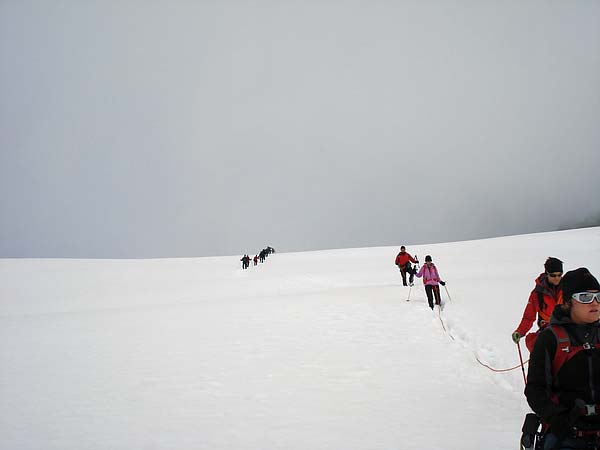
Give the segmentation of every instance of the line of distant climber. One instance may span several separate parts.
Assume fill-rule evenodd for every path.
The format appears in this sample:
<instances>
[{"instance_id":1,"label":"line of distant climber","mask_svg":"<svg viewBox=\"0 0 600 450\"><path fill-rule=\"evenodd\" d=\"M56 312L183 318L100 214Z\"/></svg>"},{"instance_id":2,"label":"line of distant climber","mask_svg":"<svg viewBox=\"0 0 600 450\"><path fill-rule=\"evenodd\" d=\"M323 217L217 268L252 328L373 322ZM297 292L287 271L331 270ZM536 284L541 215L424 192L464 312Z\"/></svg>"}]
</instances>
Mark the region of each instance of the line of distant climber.
<instances>
[{"instance_id":1,"label":"line of distant climber","mask_svg":"<svg viewBox=\"0 0 600 450\"><path fill-rule=\"evenodd\" d=\"M252 258L248 257L250 256L246 254L239 260L242 262L242 269L249 269L251 258L255 266L257 266L259 262L263 263L270 254L275 253L275 248L268 246L262 250Z\"/></svg>"}]
</instances>

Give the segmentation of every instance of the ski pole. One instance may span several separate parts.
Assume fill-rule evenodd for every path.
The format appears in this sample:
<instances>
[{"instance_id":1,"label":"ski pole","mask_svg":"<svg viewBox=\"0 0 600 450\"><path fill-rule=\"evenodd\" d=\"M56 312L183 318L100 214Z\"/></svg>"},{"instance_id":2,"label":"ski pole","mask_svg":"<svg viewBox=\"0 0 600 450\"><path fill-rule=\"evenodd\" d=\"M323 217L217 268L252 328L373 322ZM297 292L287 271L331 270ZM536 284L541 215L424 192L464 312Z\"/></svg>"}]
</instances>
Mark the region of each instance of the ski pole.
<instances>
[{"instance_id":1,"label":"ski pole","mask_svg":"<svg viewBox=\"0 0 600 450\"><path fill-rule=\"evenodd\" d=\"M446 286L444 286L445 290L450 301L451 301L451 298L448 291Z\"/></svg>"},{"instance_id":2,"label":"ski pole","mask_svg":"<svg viewBox=\"0 0 600 450\"><path fill-rule=\"evenodd\" d=\"M527 384L523 361L522 354L520 346L520 342L517 342L517 346L519 355L520 363L523 375L525 385Z\"/></svg>"},{"instance_id":3,"label":"ski pole","mask_svg":"<svg viewBox=\"0 0 600 450\"><path fill-rule=\"evenodd\" d=\"M409 293L406 301L409 301L410 299L410 297L412 289L412 284L409 288Z\"/></svg>"}]
</instances>

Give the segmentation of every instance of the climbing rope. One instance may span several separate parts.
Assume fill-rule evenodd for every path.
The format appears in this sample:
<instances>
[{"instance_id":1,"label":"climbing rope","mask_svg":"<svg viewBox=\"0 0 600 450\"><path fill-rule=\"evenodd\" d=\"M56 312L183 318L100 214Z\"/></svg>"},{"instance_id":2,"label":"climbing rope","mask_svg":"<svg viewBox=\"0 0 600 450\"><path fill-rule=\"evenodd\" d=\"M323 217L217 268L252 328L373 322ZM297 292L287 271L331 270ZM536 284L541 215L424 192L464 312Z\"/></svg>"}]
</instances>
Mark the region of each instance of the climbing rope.
<instances>
[{"instance_id":1,"label":"climbing rope","mask_svg":"<svg viewBox=\"0 0 600 450\"><path fill-rule=\"evenodd\" d=\"M443 329L446 334L453 340L455 340L455 339L449 331L447 330L441 315L441 305L442 304L438 305L438 316Z\"/></svg>"},{"instance_id":2,"label":"climbing rope","mask_svg":"<svg viewBox=\"0 0 600 450\"><path fill-rule=\"evenodd\" d=\"M530 361L528 360L523 362L520 356L521 363L513 367L506 368L500 369L495 368L481 361L478 356L474 351L473 353L475 358L478 363L484 367L496 373L508 372L520 368L522 369L524 378L525 379L524 365ZM441 312L441 305L438 305L438 317L444 332L453 340L456 341L455 337L451 334L449 330L446 326L442 317Z\"/></svg>"},{"instance_id":3,"label":"climbing rope","mask_svg":"<svg viewBox=\"0 0 600 450\"><path fill-rule=\"evenodd\" d=\"M492 371L497 373L506 372L518 369L518 368L522 368L525 379L524 369L524 365L530 361L528 360L523 363L521 357L521 363L513 367L502 369L497 369L490 366L481 361L478 356L474 351L473 353L475 358L478 363L483 366ZM446 334L453 340L455 340L454 336L449 332L444 323L443 319L441 315L441 306L438 306L438 316L443 329Z\"/></svg>"},{"instance_id":4,"label":"climbing rope","mask_svg":"<svg viewBox=\"0 0 600 450\"><path fill-rule=\"evenodd\" d=\"M494 372L506 372L518 369L518 368L522 367L520 363L517 366L509 368L503 369L496 369L484 363L480 360L475 352L474 351L474 355L478 363L485 367ZM522 364L526 364L530 361L528 360Z\"/></svg>"}]
</instances>

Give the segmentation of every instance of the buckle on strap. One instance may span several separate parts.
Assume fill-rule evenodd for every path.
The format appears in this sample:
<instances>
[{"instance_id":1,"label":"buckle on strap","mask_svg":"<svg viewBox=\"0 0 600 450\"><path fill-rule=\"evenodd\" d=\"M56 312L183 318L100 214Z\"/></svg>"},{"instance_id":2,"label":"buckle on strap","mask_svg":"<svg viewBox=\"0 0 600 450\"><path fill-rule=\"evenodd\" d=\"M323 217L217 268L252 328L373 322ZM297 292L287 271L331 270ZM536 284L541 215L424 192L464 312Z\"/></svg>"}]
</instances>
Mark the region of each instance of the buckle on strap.
<instances>
[{"instance_id":1,"label":"buckle on strap","mask_svg":"<svg viewBox=\"0 0 600 450\"><path fill-rule=\"evenodd\" d=\"M587 404L584 406L585 410L584 415L589 416L593 416L597 415L596 405L594 404Z\"/></svg>"}]
</instances>

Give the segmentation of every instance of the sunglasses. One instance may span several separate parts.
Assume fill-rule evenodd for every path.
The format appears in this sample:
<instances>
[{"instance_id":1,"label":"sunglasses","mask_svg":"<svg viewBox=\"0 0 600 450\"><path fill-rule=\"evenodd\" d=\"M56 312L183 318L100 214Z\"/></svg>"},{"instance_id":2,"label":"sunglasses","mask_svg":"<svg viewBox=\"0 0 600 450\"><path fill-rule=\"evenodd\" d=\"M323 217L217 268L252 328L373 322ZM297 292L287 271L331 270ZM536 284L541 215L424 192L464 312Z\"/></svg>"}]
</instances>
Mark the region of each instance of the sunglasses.
<instances>
[{"instance_id":1,"label":"sunglasses","mask_svg":"<svg viewBox=\"0 0 600 450\"><path fill-rule=\"evenodd\" d=\"M596 293L586 292L579 292L581 293L576 293L572 295L572 299L578 302L579 303L586 304L590 304L592 303L594 299L599 303L600 303L600 292Z\"/></svg>"},{"instance_id":2,"label":"sunglasses","mask_svg":"<svg viewBox=\"0 0 600 450\"><path fill-rule=\"evenodd\" d=\"M555 278L562 277L563 274L561 273L548 273L547 276L551 278Z\"/></svg>"}]
</instances>

